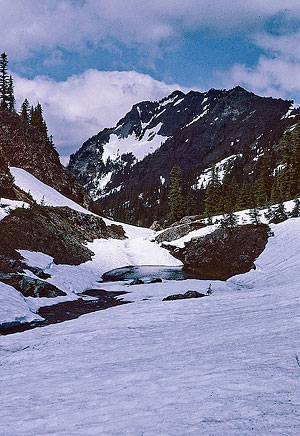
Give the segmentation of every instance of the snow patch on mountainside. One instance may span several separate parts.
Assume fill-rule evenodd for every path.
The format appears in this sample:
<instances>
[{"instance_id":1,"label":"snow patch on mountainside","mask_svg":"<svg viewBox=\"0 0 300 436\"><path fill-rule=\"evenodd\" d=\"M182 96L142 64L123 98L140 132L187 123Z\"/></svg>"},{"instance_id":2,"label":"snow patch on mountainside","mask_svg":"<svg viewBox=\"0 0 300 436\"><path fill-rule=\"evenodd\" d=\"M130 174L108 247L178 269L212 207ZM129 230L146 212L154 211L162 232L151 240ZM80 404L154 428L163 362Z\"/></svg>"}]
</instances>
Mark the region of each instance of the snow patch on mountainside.
<instances>
[{"instance_id":1,"label":"snow patch on mountainside","mask_svg":"<svg viewBox=\"0 0 300 436\"><path fill-rule=\"evenodd\" d=\"M154 128L146 130L142 139L140 139L133 134L125 138L120 137L113 133L110 136L109 142L103 145L104 150L102 158L106 164L108 157L113 161L117 159L123 154L130 152L135 156L138 161L143 159L147 155L154 152L167 138L167 137L158 134L159 130L161 129L162 123L158 123Z\"/></svg>"},{"instance_id":2,"label":"snow patch on mountainside","mask_svg":"<svg viewBox=\"0 0 300 436\"><path fill-rule=\"evenodd\" d=\"M292 103L287 112L285 115L283 115L281 119L290 118L294 118L299 114L295 113L297 114L292 114L292 112L294 112L296 110L300 108L300 105L295 103Z\"/></svg>"},{"instance_id":3,"label":"snow patch on mountainside","mask_svg":"<svg viewBox=\"0 0 300 436\"><path fill-rule=\"evenodd\" d=\"M43 202L47 206L67 206L73 209L83 213L91 213L87 210L73 201L65 197L53 188L45 184L39 180L31 174L22 168L10 167L10 171L14 177L14 183L26 192L31 194L31 195L37 203Z\"/></svg>"},{"instance_id":4,"label":"snow patch on mountainside","mask_svg":"<svg viewBox=\"0 0 300 436\"><path fill-rule=\"evenodd\" d=\"M200 174L197 180L197 184L193 188L196 189L206 188L211 177L212 169L215 168L215 170L218 176L220 182L222 181L225 175L227 170L231 168L234 161L238 158L242 157L242 154L238 154L234 155L231 155L216 163L215 165L204 170L202 174Z\"/></svg>"}]
</instances>

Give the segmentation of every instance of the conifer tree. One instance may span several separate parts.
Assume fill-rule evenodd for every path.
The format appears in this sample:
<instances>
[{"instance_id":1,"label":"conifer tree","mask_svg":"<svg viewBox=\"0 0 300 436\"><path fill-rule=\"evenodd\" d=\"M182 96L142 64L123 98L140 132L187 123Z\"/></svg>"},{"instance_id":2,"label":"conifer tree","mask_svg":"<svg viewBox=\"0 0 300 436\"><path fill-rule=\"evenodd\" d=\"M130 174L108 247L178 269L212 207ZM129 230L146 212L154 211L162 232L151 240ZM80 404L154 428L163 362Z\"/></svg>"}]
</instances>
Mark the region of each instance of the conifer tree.
<instances>
[{"instance_id":1,"label":"conifer tree","mask_svg":"<svg viewBox=\"0 0 300 436\"><path fill-rule=\"evenodd\" d=\"M206 191L205 204L205 214L210 217L221 212L222 210L222 186L219 180L218 173L214 165L211 171L211 175L207 187Z\"/></svg>"},{"instance_id":2,"label":"conifer tree","mask_svg":"<svg viewBox=\"0 0 300 436\"><path fill-rule=\"evenodd\" d=\"M237 209L239 210L243 210L249 208L250 205L251 207L252 198L251 200L252 195L251 194L249 185L245 182L243 182L242 186L239 192L237 203Z\"/></svg>"},{"instance_id":3,"label":"conifer tree","mask_svg":"<svg viewBox=\"0 0 300 436\"><path fill-rule=\"evenodd\" d=\"M277 206L272 208L270 206L265 214L265 216L269 221L269 223L274 223L276 224L284 221L288 219L288 216L284 205L281 201Z\"/></svg>"},{"instance_id":4,"label":"conifer tree","mask_svg":"<svg viewBox=\"0 0 300 436\"><path fill-rule=\"evenodd\" d=\"M40 103L39 102L35 108L31 107L30 116L31 125L41 132L41 133L44 137L44 138L48 140L48 131L46 123L43 117L43 111L42 107Z\"/></svg>"},{"instance_id":5,"label":"conifer tree","mask_svg":"<svg viewBox=\"0 0 300 436\"><path fill-rule=\"evenodd\" d=\"M25 120L29 122L30 120L30 109L29 102L27 98L25 98L25 99L21 106L20 113L20 114Z\"/></svg>"},{"instance_id":6,"label":"conifer tree","mask_svg":"<svg viewBox=\"0 0 300 436\"><path fill-rule=\"evenodd\" d=\"M9 105L9 77L7 71L7 67L8 63L7 56L5 52L3 52L0 56L0 90L1 108L7 109Z\"/></svg>"},{"instance_id":7,"label":"conifer tree","mask_svg":"<svg viewBox=\"0 0 300 436\"><path fill-rule=\"evenodd\" d=\"M238 225L238 218L236 214L235 215L233 211L232 212L224 214L222 219L221 220L220 224L221 228L226 229L232 229Z\"/></svg>"},{"instance_id":8,"label":"conifer tree","mask_svg":"<svg viewBox=\"0 0 300 436\"><path fill-rule=\"evenodd\" d=\"M238 196L238 192L239 188L237 183L235 177L233 177L230 182L227 182L227 185L225 180L223 181L223 185L225 189L223 191L223 195L224 203L223 210L225 214L229 214L235 210L236 210L237 206Z\"/></svg>"},{"instance_id":9,"label":"conifer tree","mask_svg":"<svg viewBox=\"0 0 300 436\"><path fill-rule=\"evenodd\" d=\"M300 216L300 201L298 198L294 200L294 206L289 215L291 216L289 217L295 218Z\"/></svg>"},{"instance_id":10,"label":"conifer tree","mask_svg":"<svg viewBox=\"0 0 300 436\"><path fill-rule=\"evenodd\" d=\"M186 214L189 215L193 215L195 212L195 201L194 197L193 192L194 191L190 190L189 191L186 198L185 205Z\"/></svg>"},{"instance_id":11,"label":"conifer tree","mask_svg":"<svg viewBox=\"0 0 300 436\"><path fill-rule=\"evenodd\" d=\"M258 205L263 206L267 205L270 199L273 181L272 173L271 170L268 156L265 154L259 171L259 175L257 180L255 184L255 194Z\"/></svg>"},{"instance_id":12,"label":"conifer tree","mask_svg":"<svg viewBox=\"0 0 300 436\"><path fill-rule=\"evenodd\" d=\"M181 219L184 215L184 202L182 194L182 185L181 174L180 169L178 165L174 165L171 171L170 176L170 182L171 180L169 195L169 210L170 210L168 218L170 223L176 222Z\"/></svg>"},{"instance_id":13,"label":"conifer tree","mask_svg":"<svg viewBox=\"0 0 300 436\"><path fill-rule=\"evenodd\" d=\"M261 215L259 211L258 207L254 206L256 207L254 207L250 209L248 215L249 213L250 219L252 224L259 225L261 223L260 219Z\"/></svg>"},{"instance_id":14,"label":"conifer tree","mask_svg":"<svg viewBox=\"0 0 300 436\"><path fill-rule=\"evenodd\" d=\"M282 193L284 193L284 198L285 200L293 198L300 190L300 127L298 126L291 132L287 132L283 137L279 144L279 148L282 152L282 162L283 168L279 172L276 177L279 186Z\"/></svg>"},{"instance_id":15,"label":"conifer tree","mask_svg":"<svg viewBox=\"0 0 300 436\"><path fill-rule=\"evenodd\" d=\"M15 112L15 103L14 90L13 79L11 75L9 76L8 87L8 108L11 112Z\"/></svg>"}]
</instances>

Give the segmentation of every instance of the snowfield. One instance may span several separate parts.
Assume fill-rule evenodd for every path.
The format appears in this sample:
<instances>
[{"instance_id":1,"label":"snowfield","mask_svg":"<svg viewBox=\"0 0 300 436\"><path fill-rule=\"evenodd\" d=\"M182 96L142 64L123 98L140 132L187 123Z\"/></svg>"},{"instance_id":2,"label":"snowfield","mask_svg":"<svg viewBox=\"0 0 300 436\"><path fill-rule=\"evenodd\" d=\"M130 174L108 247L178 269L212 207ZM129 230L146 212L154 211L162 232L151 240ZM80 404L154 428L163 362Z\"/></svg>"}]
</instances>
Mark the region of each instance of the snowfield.
<instances>
[{"instance_id":1,"label":"snowfield","mask_svg":"<svg viewBox=\"0 0 300 436\"><path fill-rule=\"evenodd\" d=\"M300 219L292 219L273 227L275 234L258 260L256 270L223 282L211 283L215 292L209 297L191 300L163 302L158 299L138 302L82 316L78 319L1 338L1 376L0 387L3 399L0 416L4 436L13 436L17 434L73 436L122 436L181 436L185 435L234 436L262 435L300 436L300 398L298 382L300 373L299 316ZM199 290L207 287L207 282L191 280L133 287L151 295L157 288L163 294L193 287Z\"/></svg>"},{"instance_id":2,"label":"snowfield","mask_svg":"<svg viewBox=\"0 0 300 436\"><path fill-rule=\"evenodd\" d=\"M274 233L263 252L256 261L256 269L223 282L194 280L172 281L128 287L126 283L98 283L97 288L109 290L125 290L130 292L125 298L133 303L85 315L70 321L7 336L0 336L0 389L2 401L0 411L1 433L5 436L27 435L34 436L237 436L300 436L300 316L299 272L300 268L300 218L294 218L271 227ZM157 245L151 242L153 231L125 226L130 239L123 241L96 240L88 246L95 252L94 260L78 266L54 265L51 257L42 254L22 251L22 255L31 263L44 268L52 274L51 281L73 296L72 291L96 285L102 272L127 264L154 264L177 262ZM211 296L197 299L161 302L166 295L185 292L190 289L204 293L210 283L214 292ZM14 294L15 306L7 309L8 314L26 302L27 316L35 316L27 307L34 308L29 300ZM2 285L0 292L3 297L0 308L2 316L8 295L12 288ZM23 316L20 311L12 316Z\"/></svg>"}]
</instances>

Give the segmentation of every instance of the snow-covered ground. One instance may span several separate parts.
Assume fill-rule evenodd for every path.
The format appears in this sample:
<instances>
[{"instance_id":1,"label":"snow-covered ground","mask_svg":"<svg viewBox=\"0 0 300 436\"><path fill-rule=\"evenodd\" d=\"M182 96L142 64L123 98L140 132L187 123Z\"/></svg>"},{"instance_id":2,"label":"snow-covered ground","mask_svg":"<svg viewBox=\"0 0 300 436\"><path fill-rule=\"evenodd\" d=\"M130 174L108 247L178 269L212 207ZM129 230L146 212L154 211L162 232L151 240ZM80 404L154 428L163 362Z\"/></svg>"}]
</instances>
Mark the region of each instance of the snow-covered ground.
<instances>
[{"instance_id":1,"label":"snow-covered ground","mask_svg":"<svg viewBox=\"0 0 300 436\"><path fill-rule=\"evenodd\" d=\"M298 381L300 372L300 317L299 273L300 267L300 219L295 218L271 227L276 235L270 238L265 250L256 261L257 269L223 282L212 282L213 295L200 299L161 302L161 296L189 289L206 290L208 282L194 280L133 286L134 295L150 299L89 314L74 320L0 338L0 356L1 366L0 389L2 399L0 412L1 434L8 436L23 434L34 436L56 435L61 436L187 436L300 436L300 394ZM116 289L120 284L106 285Z\"/></svg>"},{"instance_id":2,"label":"snow-covered ground","mask_svg":"<svg viewBox=\"0 0 300 436\"><path fill-rule=\"evenodd\" d=\"M112 269L130 265L161 265L172 266L181 265L181 262L172 257L169 252L150 240L155 233L149 229L121 223L129 239L123 240L113 240L97 239L87 245L95 254L92 260L78 266L70 265L55 265L51 257L42 253L37 253L24 250L20 250L21 255L27 260L27 265L42 267L46 273L50 273L52 277L48 281L67 293L67 297L47 298L20 297L16 302L17 295L15 289L0 282L0 298L7 304L0 304L0 326L6 326L8 322L14 323L21 322L28 322L40 318L34 313L39 307L77 298L74 293L80 292L90 288L99 288L102 274ZM65 197L54 189L43 183L23 169L12 167L10 169L15 179L15 184L25 191L30 193L35 200L50 206L68 206L80 212L92 213ZM21 207L24 203L8 200L3 200L3 204L8 204L10 208ZM3 211L3 217L7 215L9 208L0 208L0 220ZM119 223L103 218L107 225L114 223ZM26 271L27 275L37 278L30 271ZM29 206L25 202L25 207Z\"/></svg>"}]
</instances>

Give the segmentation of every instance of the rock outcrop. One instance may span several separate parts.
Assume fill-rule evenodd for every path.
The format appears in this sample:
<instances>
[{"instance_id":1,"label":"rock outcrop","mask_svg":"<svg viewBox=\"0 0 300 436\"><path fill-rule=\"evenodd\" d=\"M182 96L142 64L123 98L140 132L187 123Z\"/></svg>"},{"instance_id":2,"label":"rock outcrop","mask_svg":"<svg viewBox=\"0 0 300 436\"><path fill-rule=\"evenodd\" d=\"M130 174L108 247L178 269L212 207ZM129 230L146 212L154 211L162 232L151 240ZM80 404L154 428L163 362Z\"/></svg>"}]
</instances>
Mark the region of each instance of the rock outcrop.
<instances>
[{"instance_id":1,"label":"rock outcrop","mask_svg":"<svg viewBox=\"0 0 300 436\"><path fill-rule=\"evenodd\" d=\"M96 238L106 238L125 239L125 234L123 228L117 225L107 226L101 217L75 211L67 207L46 207L36 205L29 209L19 208L13 211L0 222L0 252L13 259L20 259L15 249L23 249L42 252L53 257L55 263L71 264L76 265L91 259L93 252L85 246L85 242L90 241Z\"/></svg>"},{"instance_id":2,"label":"rock outcrop","mask_svg":"<svg viewBox=\"0 0 300 436\"><path fill-rule=\"evenodd\" d=\"M5 186L10 189L10 194L6 197L14 199L11 195L12 183L7 184L3 183L3 166L14 166L22 168L29 172L43 182L54 188L64 195L85 207L87 207L91 204L91 200L80 184L76 180L73 174L60 163L59 156L54 146L41 135L40 132L33 127L20 116L7 110L0 109L0 189L2 193Z\"/></svg>"},{"instance_id":3,"label":"rock outcrop","mask_svg":"<svg viewBox=\"0 0 300 436\"><path fill-rule=\"evenodd\" d=\"M263 251L267 242L269 229L267 225L262 224L257 226L253 225L249 225L239 226L230 230L218 229L213 232L202 237L194 238L186 244L183 249L173 249L172 254L184 263L183 270L195 272L199 279L226 280L232 276L248 272L250 269L255 268L254 261Z\"/></svg>"}]
</instances>

